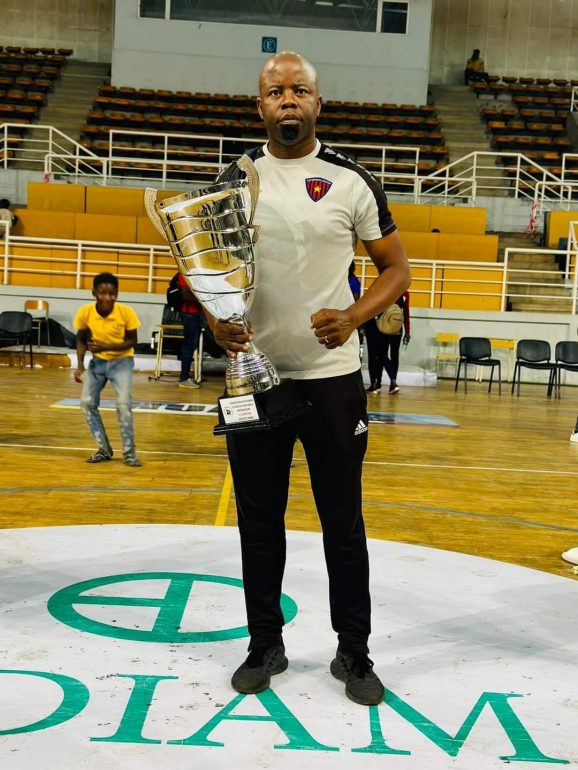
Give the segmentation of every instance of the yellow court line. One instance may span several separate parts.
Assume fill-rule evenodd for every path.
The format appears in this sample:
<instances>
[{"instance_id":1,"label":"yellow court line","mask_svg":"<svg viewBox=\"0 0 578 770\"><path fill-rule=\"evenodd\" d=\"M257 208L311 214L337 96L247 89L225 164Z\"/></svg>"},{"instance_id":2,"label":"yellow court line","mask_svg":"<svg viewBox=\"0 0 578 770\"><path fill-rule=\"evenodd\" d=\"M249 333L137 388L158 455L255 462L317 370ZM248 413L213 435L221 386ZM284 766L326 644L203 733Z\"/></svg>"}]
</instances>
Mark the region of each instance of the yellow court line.
<instances>
[{"instance_id":1,"label":"yellow court line","mask_svg":"<svg viewBox=\"0 0 578 770\"><path fill-rule=\"evenodd\" d=\"M215 520L214 525L217 526L224 526L226 519L232 487L232 476L229 463L227 467Z\"/></svg>"}]
</instances>

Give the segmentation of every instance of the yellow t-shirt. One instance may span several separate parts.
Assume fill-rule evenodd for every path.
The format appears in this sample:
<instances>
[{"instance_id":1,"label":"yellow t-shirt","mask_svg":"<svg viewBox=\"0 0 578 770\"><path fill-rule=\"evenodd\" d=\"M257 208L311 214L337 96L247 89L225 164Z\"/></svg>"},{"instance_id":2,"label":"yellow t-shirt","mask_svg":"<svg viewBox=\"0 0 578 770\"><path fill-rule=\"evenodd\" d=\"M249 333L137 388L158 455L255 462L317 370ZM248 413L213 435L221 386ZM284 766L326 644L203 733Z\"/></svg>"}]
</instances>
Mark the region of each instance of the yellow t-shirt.
<instances>
[{"instance_id":1,"label":"yellow t-shirt","mask_svg":"<svg viewBox=\"0 0 578 770\"><path fill-rule=\"evenodd\" d=\"M480 72L480 73L485 71L485 66L483 58L473 59L469 58L466 63L466 69L470 69L476 72Z\"/></svg>"},{"instance_id":2,"label":"yellow t-shirt","mask_svg":"<svg viewBox=\"0 0 578 770\"><path fill-rule=\"evenodd\" d=\"M135 312L131 307L123 305L117 302L108 316L104 317L99 314L96 309L96 303L91 303L83 306L78 310L74 320L74 328L78 330L90 329L90 338L96 341L109 344L119 344L125 341L125 332L137 329L141 324ZM104 351L93 354L97 357L106 360L114 360L134 355L134 347L125 350L115 351L117 350Z\"/></svg>"}]
</instances>

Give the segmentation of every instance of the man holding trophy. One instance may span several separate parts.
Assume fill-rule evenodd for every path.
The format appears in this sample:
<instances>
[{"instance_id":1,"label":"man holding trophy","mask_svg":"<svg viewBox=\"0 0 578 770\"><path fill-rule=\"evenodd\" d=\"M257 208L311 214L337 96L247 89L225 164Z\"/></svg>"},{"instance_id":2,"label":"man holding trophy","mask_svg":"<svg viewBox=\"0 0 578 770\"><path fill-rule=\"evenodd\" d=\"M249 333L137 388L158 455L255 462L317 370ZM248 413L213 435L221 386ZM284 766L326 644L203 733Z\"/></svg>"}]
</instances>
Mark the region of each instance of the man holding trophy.
<instances>
[{"instance_id":1,"label":"man holding trophy","mask_svg":"<svg viewBox=\"0 0 578 770\"><path fill-rule=\"evenodd\" d=\"M367 443L367 401L361 374L357 328L397 299L409 287L409 265L380 184L360 166L316 140L315 127L321 104L315 68L297 53L279 53L267 61L260 75L258 106L269 140L224 170L213 187L158 204L149 215L166 234L177 263L203 307L216 341L229 355L225 398L219 399L221 423L214 431L225 433L235 490L242 552L244 588L250 638L249 655L233 675L232 686L241 693L256 693L268 688L272 677L288 667L282 635L284 620L280 603L286 552L284 517L287 503L293 449L297 438L303 444L321 526L329 580L331 623L338 636L338 648L329 670L345 684L346 695L359 704L372 705L382 701L384 690L369 658L370 608L368 552L361 506L361 474ZM357 239L362 240L380 275L360 299L354 301L347 281ZM238 196L251 187L252 211L248 217L239 213Z\"/></svg>"}]
</instances>

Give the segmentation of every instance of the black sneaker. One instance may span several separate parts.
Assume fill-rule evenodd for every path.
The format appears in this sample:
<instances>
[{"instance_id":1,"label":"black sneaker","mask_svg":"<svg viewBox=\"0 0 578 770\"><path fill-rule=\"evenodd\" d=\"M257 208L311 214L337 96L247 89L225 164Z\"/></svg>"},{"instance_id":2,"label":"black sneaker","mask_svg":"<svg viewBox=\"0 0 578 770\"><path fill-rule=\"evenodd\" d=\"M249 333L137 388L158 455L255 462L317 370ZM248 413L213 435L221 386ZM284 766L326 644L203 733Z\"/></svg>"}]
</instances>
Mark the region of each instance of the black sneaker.
<instances>
[{"instance_id":1,"label":"black sneaker","mask_svg":"<svg viewBox=\"0 0 578 770\"><path fill-rule=\"evenodd\" d=\"M285 655L285 649L283 643L269 647L257 647L251 650L246 660L234 673L231 680L232 687L238 692L245 694L253 694L261 692L269 687L272 675L281 673L288 668L288 660Z\"/></svg>"},{"instance_id":2,"label":"black sneaker","mask_svg":"<svg viewBox=\"0 0 578 770\"><path fill-rule=\"evenodd\" d=\"M384 697L384 686L373 670L373 663L365 653L347 653L338 649L335 657L331 663L330 670L333 676L346 684L345 691L347 696L353 701L362 705L376 705L382 702Z\"/></svg>"},{"instance_id":3,"label":"black sneaker","mask_svg":"<svg viewBox=\"0 0 578 770\"><path fill-rule=\"evenodd\" d=\"M373 383L366 389L366 393L375 394L381 391L381 384Z\"/></svg>"},{"instance_id":4,"label":"black sneaker","mask_svg":"<svg viewBox=\"0 0 578 770\"><path fill-rule=\"evenodd\" d=\"M90 464L95 464L112 460L113 453L113 449L105 450L100 448L92 454L89 458L85 461Z\"/></svg>"}]
</instances>

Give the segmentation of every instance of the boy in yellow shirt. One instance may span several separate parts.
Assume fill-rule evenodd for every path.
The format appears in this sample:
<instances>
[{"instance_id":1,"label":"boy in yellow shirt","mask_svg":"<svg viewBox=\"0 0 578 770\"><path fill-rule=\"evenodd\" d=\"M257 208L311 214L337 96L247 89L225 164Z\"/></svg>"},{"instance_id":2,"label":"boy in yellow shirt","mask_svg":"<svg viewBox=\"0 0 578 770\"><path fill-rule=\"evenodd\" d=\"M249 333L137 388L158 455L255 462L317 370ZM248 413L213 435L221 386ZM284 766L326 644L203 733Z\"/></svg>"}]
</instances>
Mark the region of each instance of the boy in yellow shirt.
<instances>
[{"instance_id":1,"label":"boy in yellow shirt","mask_svg":"<svg viewBox=\"0 0 578 770\"><path fill-rule=\"evenodd\" d=\"M76 343L78 364L74 374L75 381L82 383L81 407L88 426L97 444L97 450L88 458L87 463L98 463L111 460L113 452L99 412L100 394L109 380L116 394L116 404L121 436L124 461L128 466L137 467L143 465L135 453L134 430L131 400L132 373L134 365L134 348L137 342L137 330L141 323L132 308L116 302L118 294L118 279L110 273L101 273L94 278L92 293L97 302L85 305L78 310L74 322L77 333ZM87 349L93 354L87 370L84 365L84 357Z\"/></svg>"}]
</instances>

